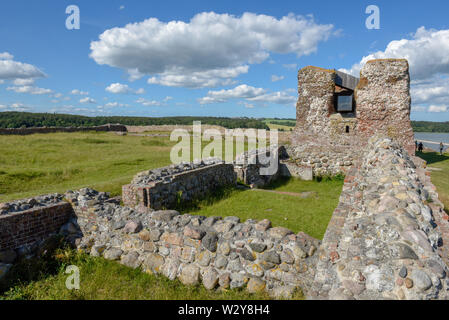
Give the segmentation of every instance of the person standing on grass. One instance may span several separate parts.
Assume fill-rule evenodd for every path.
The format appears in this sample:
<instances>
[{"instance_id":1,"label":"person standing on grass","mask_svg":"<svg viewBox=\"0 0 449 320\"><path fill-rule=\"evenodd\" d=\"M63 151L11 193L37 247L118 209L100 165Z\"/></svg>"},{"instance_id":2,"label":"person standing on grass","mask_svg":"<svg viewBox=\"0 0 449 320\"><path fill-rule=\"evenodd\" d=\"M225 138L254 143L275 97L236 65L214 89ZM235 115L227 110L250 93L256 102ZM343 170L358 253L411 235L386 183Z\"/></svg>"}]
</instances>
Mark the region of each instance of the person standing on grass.
<instances>
[{"instance_id":1,"label":"person standing on grass","mask_svg":"<svg viewBox=\"0 0 449 320\"><path fill-rule=\"evenodd\" d=\"M444 147L443 142L440 142L440 155L443 155L443 151Z\"/></svg>"},{"instance_id":2,"label":"person standing on grass","mask_svg":"<svg viewBox=\"0 0 449 320\"><path fill-rule=\"evenodd\" d=\"M421 152L423 151L423 144L421 141L418 146L418 151Z\"/></svg>"},{"instance_id":3,"label":"person standing on grass","mask_svg":"<svg viewBox=\"0 0 449 320\"><path fill-rule=\"evenodd\" d=\"M418 142L419 141L415 140L415 151L419 150L418 149Z\"/></svg>"}]
</instances>

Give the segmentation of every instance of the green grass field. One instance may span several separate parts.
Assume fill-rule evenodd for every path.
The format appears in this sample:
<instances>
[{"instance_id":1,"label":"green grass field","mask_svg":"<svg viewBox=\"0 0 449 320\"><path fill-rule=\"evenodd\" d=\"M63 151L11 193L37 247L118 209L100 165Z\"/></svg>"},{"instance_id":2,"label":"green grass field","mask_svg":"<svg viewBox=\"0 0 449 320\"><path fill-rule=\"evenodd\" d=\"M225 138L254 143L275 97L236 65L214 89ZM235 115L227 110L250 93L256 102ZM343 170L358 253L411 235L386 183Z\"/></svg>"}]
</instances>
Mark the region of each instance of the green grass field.
<instances>
[{"instance_id":1,"label":"green grass field","mask_svg":"<svg viewBox=\"0 0 449 320\"><path fill-rule=\"evenodd\" d=\"M120 195L121 185L129 183L137 172L170 164L169 153L175 142L170 142L168 137L119 136L111 133L57 133L53 134L22 136L0 136L0 202L53 192L62 192L87 187ZM212 292L200 287L186 287L178 281L169 281L162 277L146 274L107 260L76 254L72 251L66 251L61 260L50 258L51 262L34 261L21 266L13 282L9 283L7 292L0 295L0 299L269 299L267 295L251 295L244 291ZM199 215L238 216L242 219L270 219L274 226L284 226L296 232L302 231L321 239L337 204L343 181L337 180L307 182L294 179L283 179L266 188L277 192L230 189L220 197L211 197L196 204L196 208L183 211ZM70 291L65 288L65 267L69 264L80 266L82 283L80 291ZM300 197L304 191L308 193L306 197ZM302 299L299 293L295 298Z\"/></svg>"},{"instance_id":2,"label":"green grass field","mask_svg":"<svg viewBox=\"0 0 449 320\"><path fill-rule=\"evenodd\" d=\"M426 152L416 154L423 159L427 161L428 166L432 169L431 173L431 177L432 183L436 186L439 198L445 206L446 211L449 215L449 154L447 153L441 155L436 152ZM431 168L437 169L435 170Z\"/></svg>"},{"instance_id":3,"label":"green grass field","mask_svg":"<svg viewBox=\"0 0 449 320\"><path fill-rule=\"evenodd\" d=\"M77 189L88 186L100 190L117 194L121 193L121 186L130 182L132 178L137 172L170 164L169 154L170 148L174 143L167 138L158 138L120 136L110 133L93 133L66 133L40 134L25 136L0 136L0 202L54 192L64 192L69 189Z\"/></svg>"},{"instance_id":4,"label":"green grass field","mask_svg":"<svg viewBox=\"0 0 449 320\"><path fill-rule=\"evenodd\" d=\"M0 202L24 198L42 194L58 192L62 193L70 189L79 189L85 187L89 187L116 195L120 195L122 185L128 184L136 173L146 170L170 165L170 149L177 142L171 142L169 137L118 136L113 133L101 133L89 132L87 133L67 133L39 134L24 136L0 136ZM203 142L203 148L209 143ZM223 151L225 147L223 142Z\"/></svg>"},{"instance_id":5,"label":"green grass field","mask_svg":"<svg viewBox=\"0 0 449 320\"><path fill-rule=\"evenodd\" d=\"M266 119L262 121L271 129L276 129L280 130L281 129L285 131L291 131L294 127L286 125L276 123L272 123L273 121L281 123L284 122L293 122L297 121L293 119L291 120L280 120L270 119Z\"/></svg>"},{"instance_id":6,"label":"green grass field","mask_svg":"<svg viewBox=\"0 0 449 320\"><path fill-rule=\"evenodd\" d=\"M0 284L0 300L260 300L271 299L267 294L251 294L244 290L218 290L210 291L201 286L185 286L179 280L171 281L164 277L145 273L140 270L127 267L113 261L109 261L102 258L94 258L82 253L71 250L59 250L52 254L48 254L40 260L35 259L16 266L10 272L6 281ZM80 271L80 290L67 290L65 283L68 276L65 272L68 265L76 265ZM300 291L292 298L297 299L304 299Z\"/></svg>"},{"instance_id":7,"label":"green grass field","mask_svg":"<svg viewBox=\"0 0 449 320\"><path fill-rule=\"evenodd\" d=\"M267 218L272 221L273 226L280 226L288 228L297 233L302 231L314 237L322 239L333 212L337 206L343 183L343 179L316 181L302 181L298 179L281 179L268 188L277 192L268 192L261 190L231 190L224 196L218 198L201 202L195 205L194 209L188 209L180 210L188 213L205 216L238 216L243 221L250 218L260 220ZM298 196L302 193L308 193L306 197ZM293 194L283 194L288 192Z\"/></svg>"}]
</instances>

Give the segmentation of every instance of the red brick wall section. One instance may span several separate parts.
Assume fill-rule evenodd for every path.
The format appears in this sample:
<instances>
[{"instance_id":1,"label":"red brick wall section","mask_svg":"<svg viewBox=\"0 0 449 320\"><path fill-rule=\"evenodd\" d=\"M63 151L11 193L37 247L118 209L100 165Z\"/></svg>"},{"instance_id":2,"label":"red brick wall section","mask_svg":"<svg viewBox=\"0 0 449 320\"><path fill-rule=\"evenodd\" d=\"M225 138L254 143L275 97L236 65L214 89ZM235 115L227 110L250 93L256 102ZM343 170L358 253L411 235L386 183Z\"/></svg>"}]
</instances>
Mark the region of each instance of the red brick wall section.
<instances>
[{"instance_id":1,"label":"red brick wall section","mask_svg":"<svg viewBox=\"0 0 449 320\"><path fill-rule=\"evenodd\" d=\"M29 245L48 236L53 233L57 233L62 225L64 225L69 220L73 213L72 206L68 203L62 202L57 204L40 208L36 208L21 212L18 212L0 216L0 250L16 249L24 245Z\"/></svg>"}]
</instances>

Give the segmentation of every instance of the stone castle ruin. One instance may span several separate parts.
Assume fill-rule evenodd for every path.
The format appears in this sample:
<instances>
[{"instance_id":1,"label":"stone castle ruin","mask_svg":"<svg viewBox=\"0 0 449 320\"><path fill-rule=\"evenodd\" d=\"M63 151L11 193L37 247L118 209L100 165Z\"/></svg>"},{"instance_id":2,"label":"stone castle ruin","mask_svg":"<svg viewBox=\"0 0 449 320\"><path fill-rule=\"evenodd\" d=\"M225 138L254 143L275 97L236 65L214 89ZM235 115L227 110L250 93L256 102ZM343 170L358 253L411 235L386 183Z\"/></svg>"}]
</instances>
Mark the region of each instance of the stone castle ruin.
<instances>
[{"instance_id":1,"label":"stone castle ruin","mask_svg":"<svg viewBox=\"0 0 449 320\"><path fill-rule=\"evenodd\" d=\"M410 155L414 155L415 149L413 132L410 122L410 112L411 100L409 91L410 85L409 69L408 62L402 59L370 60L361 71L359 79L338 71L309 66L302 69L298 72L298 84L297 123L292 138L291 154L299 165L312 166L315 175L327 174L333 175L339 172L345 173L352 166L354 159L366 145L371 136L381 133L400 143Z\"/></svg>"},{"instance_id":2,"label":"stone castle ruin","mask_svg":"<svg viewBox=\"0 0 449 320\"><path fill-rule=\"evenodd\" d=\"M449 281L449 219L430 179L425 162L414 156L413 133L410 124L410 104L408 64L406 60L370 60L362 69L360 79L335 71L312 67L303 68L298 72L299 94L297 109L297 123L290 146L251 151L239 156L248 159L260 153L280 153L279 171L270 176L259 176L260 164L226 164L214 158L198 163L187 163L146 171L137 175L130 184L123 187L123 207L118 199L110 199L107 194L88 189L0 204L0 279L19 256L26 256L39 251L50 235L59 234L75 247L94 256L100 256L146 272L160 274L188 285L202 284L208 289L246 288L250 292L267 292L275 298L289 297L300 287L308 299L448 299ZM169 209L178 202L204 196L207 191L226 185L235 185L238 178L246 183L261 186L281 175L293 175L308 179L321 175L334 175L340 173L346 175L341 197L321 242L302 232L296 234L285 228L273 226L269 220L248 220L244 222L237 217L206 217L184 214Z\"/></svg>"}]
</instances>

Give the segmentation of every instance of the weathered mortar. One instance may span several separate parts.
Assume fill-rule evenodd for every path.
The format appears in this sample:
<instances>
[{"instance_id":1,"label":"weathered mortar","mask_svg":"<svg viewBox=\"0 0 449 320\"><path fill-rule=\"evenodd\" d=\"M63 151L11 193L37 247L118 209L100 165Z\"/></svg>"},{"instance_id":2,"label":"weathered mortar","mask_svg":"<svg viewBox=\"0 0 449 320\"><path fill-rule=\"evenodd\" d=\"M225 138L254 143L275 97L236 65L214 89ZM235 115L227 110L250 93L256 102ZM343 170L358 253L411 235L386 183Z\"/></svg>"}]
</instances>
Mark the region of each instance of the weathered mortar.
<instances>
[{"instance_id":1,"label":"weathered mortar","mask_svg":"<svg viewBox=\"0 0 449 320\"><path fill-rule=\"evenodd\" d=\"M150 177L153 173L152 171L140 173L133 180L131 184L123 186L122 191L122 198L125 205L145 211L146 208L159 209L167 209L174 208L178 203L178 201L188 202L197 198L201 198L218 188L236 184L236 176L234 172L234 168L232 164L226 164L221 161L198 167L187 166L185 170L178 168L181 170L172 171L178 166L174 166L158 169L158 171L167 172L162 176L156 176L153 181ZM183 167L182 164L177 167Z\"/></svg>"},{"instance_id":2,"label":"weathered mortar","mask_svg":"<svg viewBox=\"0 0 449 320\"><path fill-rule=\"evenodd\" d=\"M17 249L23 246L31 245L47 237L52 234L58 233L61 226L67 223L73 213L73 210L70 204L66 202L61 202L56 204L52 204L45 207L34 208L24 211L0 215L0 251L10 249Z\"/></svg>"},{"instance_id":3,"label":"weathered mortar","mask_svg":"<svg viewBox=\"0 0 449 320\"><path fill-rule=\"evenodd\" d=\"M296 132L306 132L317 135L326 135L329 133L330 115L335 112L333 104L335 85L335 79L336 75L334 71L309 66L302 69L298 72L298 88L297 117Z\"/></svg>"},{"instance_id":4,"label":"weathered mortar","mask_svg":"<svg viewBox=\"0 0 449 320\"><path fill-rule=\"evenodd\" d=\"M242 223L238 217L205 217L186 214L182 215L173 210L140 212L128 207L123 207L114 202L99 196L98 191L84 190L66 193L66 198L72 204L76 217L61 229L63 234L69 237L76 247L94 256L101 256L107 259L120 261L124 265L150 273L162 274L172 280L178 277L184 284L193 285L201 283L208 289L246 288L251 292L261 292L266 291L275 297L290 297L299 286L306 291L311 287L315 274L314 267L317 257L316 250L319 246L319 241L301 232L296 234L285 228L272 226L269 220L258 221L250 219Z\"/></svg>"},{"instance_id":5,"label":"weathered mortar","mask_svg":"<svg viewBox=\"0 0 449 320\"><path fill-rule=\"evenodd\" d=\"M368 61L362 69L360 75L361 80L355 91L356 103L357 104L358 136L365 140L368 139L376 133L383 133L401 144L411 156L415 154L415 147L413 130L410 121L411 100L410 93L410 85L409 66L407 60L403 59L382 59Z\"/></svg>"},{"instance_id":6,"label":"weathered mortar","mask_svg":"<svg viewBox=\"0 0 449 320\"><path fill-rule=\"evenodd\" d=\"M355 113L338 113L335 106L336 98L335 71L312 67L306 67L298 71L298 85L297 124L292 136L291 152L289 152L292 161L298 164L312 165L314 175L346 173L349 168L346 164L363 155L361 152L370 137L377 133L384 133L402 145L410 154L414 155L414 141L413 132L410 122L410 81L408 65L407 61L402 59L371 60L362 68L360 81L355 91ZM325 162L321 161L324 157Z\"/></svg>"},{"instance_id":7,"label":"weathered mortar","mask_svg":"<svg viewBox=\"0 0 449 320\"><path fill-rule=\"evenodd\" d=\"M432 203L441 205L433 186L426 177L425 170L416 166L410 158L407 152L389 139L373 139L364 152L365 156L348 172L338 206L333 215L319 250L320 259L316 267L316 277L308 298L320 299L448 299L447 291L449 284L447 277L448 268L440 256L442 245L447 246L448 237L442 234L436 222L447 230L449 226L446 220L435 220L434 213L441 214L442 208L430 208L427 204L427 199L432 199Z\"/></svg>"}]
</instances>

